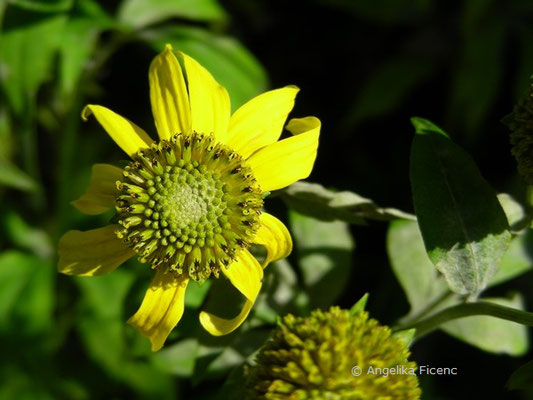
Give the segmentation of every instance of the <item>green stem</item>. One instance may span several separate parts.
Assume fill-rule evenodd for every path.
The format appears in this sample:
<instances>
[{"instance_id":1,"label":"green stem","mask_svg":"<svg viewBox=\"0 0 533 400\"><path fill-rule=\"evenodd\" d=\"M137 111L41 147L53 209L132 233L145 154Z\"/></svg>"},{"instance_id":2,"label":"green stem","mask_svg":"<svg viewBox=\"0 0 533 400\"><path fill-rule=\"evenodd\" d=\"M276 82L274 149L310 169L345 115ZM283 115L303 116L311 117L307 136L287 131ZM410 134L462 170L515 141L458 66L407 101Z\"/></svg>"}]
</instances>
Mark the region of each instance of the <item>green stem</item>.
<instances>
[{"instance_id":1,"label":"green stem","mask_svg":"<svg viewBox=\"0 0 533 400\"><path fill-rule=\"evenodd\" d=\"M422 310L414 314L410 314L401 319L399 322L402 325L410 325L415 323L431 313L440 305L454 294L450 291L447 291L439 297Z\"/></svg>"},{"instance_id":2,"label":"green stem","mask_svg":"<svg viewBox=\"0 0 533 400\"><path fill-rule=\"evenodd\" d=\"M533 326L533 313L527 312L485 301L481 301L473 303L466 303L457 305L443 310L425 319L409 324L400 325L394 328L394 331L416 328L416 337L419 338L437 329L443 324L449 321L470 316L484 315L491 316L529 326Z\"/></svg>"}]
</instances>

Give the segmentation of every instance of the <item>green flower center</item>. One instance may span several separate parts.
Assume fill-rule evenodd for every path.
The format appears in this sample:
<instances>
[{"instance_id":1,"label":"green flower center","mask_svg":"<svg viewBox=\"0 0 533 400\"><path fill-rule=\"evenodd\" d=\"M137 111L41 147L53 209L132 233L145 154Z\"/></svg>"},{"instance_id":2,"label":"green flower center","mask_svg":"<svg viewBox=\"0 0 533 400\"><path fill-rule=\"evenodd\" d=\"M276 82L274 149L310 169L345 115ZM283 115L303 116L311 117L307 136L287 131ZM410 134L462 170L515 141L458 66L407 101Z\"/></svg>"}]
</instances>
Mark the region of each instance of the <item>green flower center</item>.
<instances>
[{"instance_id":1,"label":"green flower center","mask_svg":"<svg viewBox=\"0 0 533 400\"><path fill-rule=\"evenodd\" d=\"M120 193L116 200L119 222L123 228L116 233L121 238L137 252L141 262L149 262L153 268L165 268L195 280L205 280L213 273L217 278L221 267L227 267L241 249L249 246L259 226L260 209L263 203L260 187L242 157L223 144L215 142L213 135L206 136L198 133L174 135L169 141L164 140L138 152L131 163L123 170L124 180L116 183Z\"/></svg>"}]
</instances>

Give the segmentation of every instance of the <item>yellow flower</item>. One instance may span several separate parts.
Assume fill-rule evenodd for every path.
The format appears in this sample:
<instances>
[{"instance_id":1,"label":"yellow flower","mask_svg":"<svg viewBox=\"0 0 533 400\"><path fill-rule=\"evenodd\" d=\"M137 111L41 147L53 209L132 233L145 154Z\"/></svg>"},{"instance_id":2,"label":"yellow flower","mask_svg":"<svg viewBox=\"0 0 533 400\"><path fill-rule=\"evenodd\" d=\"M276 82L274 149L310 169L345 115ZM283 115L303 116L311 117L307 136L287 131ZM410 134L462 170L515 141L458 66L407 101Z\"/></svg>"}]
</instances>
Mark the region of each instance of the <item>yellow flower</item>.
<instances>
[{"instance_id":1,"label":"yellow flower","mask_svg":"<svg viewBox=\"0 0 533 400\"><path fill-rule=\"evenodd\" d=\"M224 335L238 328L248 315L261 288L263 270L269 262L288 256L292 249L292 240L286 228L277 218L261 211L264 197L271 191L280 189L310 175L316 156L321 121L314 117L292 119L286 127L294 136L278 141L288 114L293 107L298 88L290 86L264 93L249 101L231 115L229 94L199 63L185 54L177 52L182 65L168 44L164 51L154 59L149 70L150 99L159 141L155 142L137 125L102 106L87 105L81 115L85 119L92 114L112 138L134 161L123 169L105 164L95 164L88 190L72 204L85 214L96 215L115 207L119 223L84 232L70 230L60 239L58 271L66 274L90 276L108 273L137 253L141 262L148 262L156 272L139 310L127 321L151 340L153 351L160 349L183 314L186 287L190 280L202 281L221 272L247 298L243 308L234 319L225 319L201 311L200 322L212 335ZM252 243L266 247L266 258L261 265L247 249Z\"/></svg>"}]
</instances>

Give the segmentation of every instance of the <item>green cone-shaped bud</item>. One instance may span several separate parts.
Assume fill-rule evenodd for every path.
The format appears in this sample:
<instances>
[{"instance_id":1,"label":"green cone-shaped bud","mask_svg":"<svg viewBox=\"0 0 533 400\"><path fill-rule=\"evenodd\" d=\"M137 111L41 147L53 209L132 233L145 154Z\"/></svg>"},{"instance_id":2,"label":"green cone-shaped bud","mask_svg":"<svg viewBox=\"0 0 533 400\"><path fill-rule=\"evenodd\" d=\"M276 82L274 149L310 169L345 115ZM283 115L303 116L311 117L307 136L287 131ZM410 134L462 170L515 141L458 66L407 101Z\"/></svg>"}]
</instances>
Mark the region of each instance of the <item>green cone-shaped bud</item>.
<instances>
[{"instance_id":1,"label":"green cone-shaped bud","mask_svg":"<svg viewBox=\"0 0 533 400\"><path fill-rule=\"evenodd\" d=\"M505 120L511 131L511 136L512 152L517 161L519 173L522 175L528 184L533 185L533 97L533 85L528 94L517 103L512 113Z\"/></svg>"},{"instance_id":2,"label":"green cone-shaped bud","mask_svg":"<svg viewBox=\"0 0 533 400\"><path fill-rule=\"evenodd\" d=\"M284 317L280 325L273 333L271 338L257 354L256 365L246 368L246 397L251 399L296 400L304 399L337 400L371 400L380 399L409 400L420 399L420 392L417 375L407 373L417 371L416 363L408 361L409 351L402 339L391 336L391 330L368 317L368 313L363 311L354 314L333 306L327 313L319 310L313 312L310 317L296 317L290 314ZM405 373L384 375L379 373L367 373L376 370L386 368L405 371Z\"/></svg>"}]
</instances>

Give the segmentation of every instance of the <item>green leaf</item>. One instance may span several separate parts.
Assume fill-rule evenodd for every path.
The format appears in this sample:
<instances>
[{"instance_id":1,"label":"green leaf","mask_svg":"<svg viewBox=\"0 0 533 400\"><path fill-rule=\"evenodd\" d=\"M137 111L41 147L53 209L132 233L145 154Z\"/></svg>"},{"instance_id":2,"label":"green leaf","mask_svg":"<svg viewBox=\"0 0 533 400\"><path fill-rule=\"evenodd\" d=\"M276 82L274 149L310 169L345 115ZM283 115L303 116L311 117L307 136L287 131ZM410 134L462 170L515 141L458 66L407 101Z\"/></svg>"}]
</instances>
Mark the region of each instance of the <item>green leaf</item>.
<instances>
[{"instance_id":1,"label":"green leaf","mask_svg":"<svg viewBox=\"0 0 533 400\"><path fill-rule=\"evenodd\" d=\"M193 57L211 72L215 79L228 90L231 100L233 111L241 105L267 89L267 81L266 74L260 63L239 42L232 38L216 34L200 28L187 26L177 26L162 28L143 33L141 37L149 42L156 51L161 51L167 43L172 44L175 50L180 50Z\"/></svg>"},{"instance_id":2,"label":"green leaf","mask_svg":"<svg viewBox=\"0 0 533 400\"><path fill-rule=\"evenodd\" d=\"M153 355L152 358L153 363L156 367L165 372L174 375L184 377L190 376L193 374L199 346L197 339L192 338L183 340L173 345L164 347L163 349Z\"/></svg>"},{"instance_id":3,"label":"green leaf","mask_svg":"<svg viewBox=\"0 0 533 400\"><path fill-rule=\"evenodd\" d=\"M212 281L209 280L202 283L194 282L189 283L186 293L185 302L185 306L196 309L201 306L209 290Z\"/></svg>"},{"instance_id":4,"label":"green leaf","mask_svg":"<svg viewBox=\"0 0 533 400\"><path fill-rule=\"evenodd\" d=\"M432 74L436 66L434 62L418 58L397 58L388 61L383 65L374 70L371 76L367 78L364 85L358 93L356 101L350 108L349 115L345 122L349 128L367 119L378 117L387 113L394 109L408 94L413 88L422 83Z\"/></svg>"},{"instance_id":5,"label":"green leaf","mask_svg":"<svg viewBox=\"0 0 533 400\"><path fill-rule=\"evenodd\" d=\"M509 244L510 235L506 216L492 188L483 178L473 161L466 152L442 134L440 130L428 128L420 129L420 124L427 125L428 121L415 118L412 124L418 127L411 150L410 173L414 204L420 228L429 257L438 270L443 273L451 290L460 294L467 294L474 298L482 291L495 273Z\"/></svg>"},{"instance_id":6,"label":"green leaf","mask_svg":"<svg viewBox=\"0 0 533 400\"><path fill-rule=\"evenodd\" d=\"M414 329L408 329L395 332L394 332L392 336L400 339L404 342L407 347L411 347L410 346L414 340L416 333L416 329L412 328Z\"/></svg>"},{"instance_id":7,"label":"green leaf","mask_svg":"<svg viewBox=\"0 0 533 400\"><path fill-rule=\"evenodd\" d=\"M0 160L0 185L6 186L12 188L24 191L33 192L38 191L38 186L36 182L28 175L13 164L5 160Z\"/></svg>"},{"instance_id":8,"label":"green leaf","mask_svg":"<svg viewBox=\"0 0 533 400\"><path fill-rule=\"evenodd\" d=\"M508 354L514 356L519 356L525 354L528 349L527 327L517 323L489 316L473 316L450 321L441 325L441 329L456 338L488 352L500 354ZM493 298L485 298L482 300L513 308L523 310L523 303L520 296L516 295L513 299Z\"/></svg>"},{"instance_id":9,"label":"green leaf","mask_svg":"<svg viewBox=\"0 0 533 400\"><path fill-rule=\"evenodd\" d=\"M126 329L134 329L126 325L127 316L123 315L123 306L126 296L134 281L135 276L132 271L122 268L108 275L97 277L79 277L75 279L82 293L78 324L79 333L87 349L88 355L96 362L103 367L108 374L144 395L140 397L155 397L172 398L171 383L168 377L147 363L133 359L130 349L126 342Z\"/></svg>"},{"instance_id":10,"label":"green leaf","mask_svg":"<svg viewBox=\"0 0 533 400\"><path fill-rule=\"evenodd\" d=\"M27 10L41 12L57 12L68 11L72 6L74 0L44 0L40 1L36 0L9 0L10 4Z\"/></svg>"},{"instance_id":11,"label":"green leaf","mask_svg":"<svg viewBox=\"0 0 533 400\"><path fill-rule=\"evenodd\" d=\"M424 247L423 241L417 223L412 221L394 221L390 224L387 236L387 250L390 262L394 273L405 293L411 307L411 313L415 314L419 311L424 309L434 303L440 298L448 292L448 288L442 276L434 267L429 259Z\"/></svg>"},{"instance_id":12,"label":"green leaf","mask_svg":"<svg viewBox=\"0 0 533 400\"><path fill-rule=\"evenodd\" d=\"M18 332L17 334L33 335L40 334L51 328L52 324L52 315L54 304L54 283L55 271L50 262L37 257L12 250L0 254L0 331Z\"/></svg>"},{"instance_id":13,"label":"green leaf","mask_svg":"<svg viewBox=\"0 0 533 400\"><path fill-rule=\"evenodd\" d=\"M369 295L367 292L366 294L351 307L350 312L351 315L355 315L360 312L365 310Z\"/></svg>"},{"instance_id":14,"label":"green leaf","mask_svg":"<svg viewBox=\"0 0 533 400\"><path fill-rule=\"evenodd\" d=\"M118 19L122 22L127 24L137 29L161 22L168 19L177 17L203 21L223 21L227 18L225 13L216 0L124 0L121 4L118 13Z\"/></svg>"},{"instance_id":15,"label":"green leaf","mask_svg":"<svg viewBox=\"0 0 533 400\"><path fill-rule=\"evenodd\" d=\"M518 368L511 376L507 382L506 385L509 390L527 389L533 387L533 360L532 360Z\"/></svg>"},{"instance_id":16,"label":"green leaf","mask_svg":"<svg viewBox=\"0 0 533 400\"><path fill-rule=\"evenodd\" d=\"M404 219L416 219L413 215L404 212L393 208L382 208L377 206L372 200L362 197L355 193L347 191L336 192L325 188L319 184L303 182L297 182L284 189L281 193L283 199L290 208L302 214L324 221L331 221L338 220L354 224L365 225L366 223L365 219L381 220Z\"/></svg>"},{"instance_id":17,"label":"green leaf","mask_svg":"<svg viewBox=\"0 0 533 400\"><path fill-rule=\"evenodd\" d=\"M531 216L528 215L524 207L510 195L506 193L500 193L497 197L506 215L510 228L513 233L517 233L527 228L531 221Z\"/></svg>"},{"instance_id":18,"label":"green leaf","mask_svg":"<svg viewBox=\"0 0 533 400\"><path fill-rule=\"evenodd\" d=\"M78 82L96 45L97 40L101 31L112 28L116 25L115 21L103 11L97 3L91 0L83 0L77 2L74 10L64 28L62 35L62 39L59 46L60 62L60 69L59 74L61 91L64 96L70 97L77 88Z\"/></svg>"},{"instance_id":19,"label":"green leaf","mask_svg":"<svg viewBox=\"0 0 533 400\"><path fill-rule=\"evenodd\" d=\"M410 221L393 221L390 225L387 235L387 251L393 271L404 291L411 307L411 314L415 314L436 302L448 293L448 287L443 277L433 266L425 250L423 241L417 223ZM533 232L529 231L525 234L517 237L512 240L508 249L503 258L498 271L491 280L488 286L492 287L514 278L532 269L533 265L533 260L530 254L533 247Z\"/></svg>"},{"instance_id":20,"label":"green leaf","mask_svg":"<svg viewBox=\"0 0 533 400\"><path fill-rule=\"evenodd\" d=\"M294 313L296 307L295 302L300 291L298 284L298 279L294 269L285 258L271 263L265 271L265 275L263 279L263 286L254 306L254 316L264 322L265 321L271 324L275 324L279 315L285 315L289 313Z\"/></svg>"},{"instance_id":21,"label":"green leaf","mask_svg":"<svg viewBox=\"0 0 533 400\"><path fill-rule=\"evenodd\" d=\"M304 285L306 286L309 297L311 308L322 308L331 305L343 291L348 281L352 265L352 255L355 244L347 224L341 221L323 222L291 211L289 215L290 226L294 238Z\"/></svg>"},{"instance_id":22,"label":"green leaf","mask_svg":"<svg viewBox=\"0 0 533 400\"><path fill-rule=\"evenodd\" d=\"M533 231L528 230L525 234L515 237L511 242L503 258L498 271L491 280L490 285L491 287L512 279L529 271L533 268L533 260L532 256L533 246Z\"/></svg>"},{"instance_id":23,"label":"green leaf","mask_svg":"<svg viewBox=\"0 0 533 400\"><path fill-rule=\"evenodd\" d=\"M19 117L23 117L28 108L33 102L38 89L43 82L50 77L53 56L59 44L63 27L67 16L41 14L37 16L31 13L19 11L15 12L8 9L6 16L6 24L0 37L0 47L2 51L2 56L0 60L0 87L5 94L12 108Z\"/></svg>"},{"instance_id":24,"label":"green leaf","mask_svg":"<svg viewBox=\"0 0 533 400\"><path fill-rule=\"evenodd\" d=\"M0 216L0 225L5 234L10 241L17 246L27 249L33 252L37 255L43 258L50 258L55 251L50 238L45 231L37 227L29 225L20 215L11 210L5 210Z\"/></svg>"}]
</instances>

